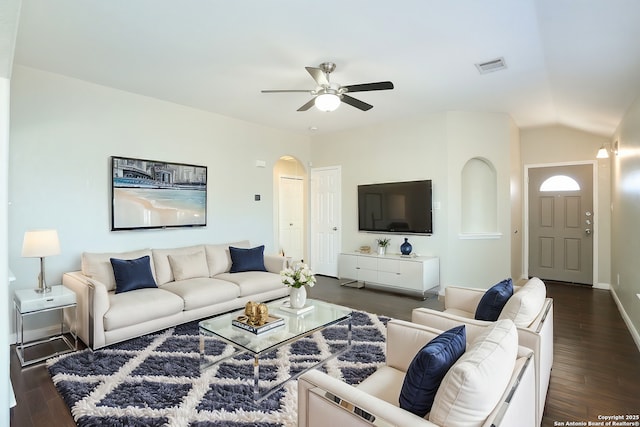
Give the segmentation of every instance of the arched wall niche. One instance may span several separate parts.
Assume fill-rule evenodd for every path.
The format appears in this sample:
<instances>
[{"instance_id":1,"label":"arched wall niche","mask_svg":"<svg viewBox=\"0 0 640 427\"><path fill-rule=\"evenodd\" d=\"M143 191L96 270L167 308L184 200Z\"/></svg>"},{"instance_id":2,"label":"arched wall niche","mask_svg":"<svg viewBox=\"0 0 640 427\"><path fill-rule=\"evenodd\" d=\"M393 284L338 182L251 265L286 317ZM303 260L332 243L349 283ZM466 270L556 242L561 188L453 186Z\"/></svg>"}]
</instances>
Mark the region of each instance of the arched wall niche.
<instances>
[{"instance_id":1,"label":"arched wall niche","mask_svg":"<svg viewBox=\"0 0 640 427\"><path fill-rule=\"evenodd\" d=\"M468 160L464 166L461 173L461 234L489 234L498 232L497 209L497 177L496 170L492 163L486 158L475 157Z\"/></svg>"}]
</instances>

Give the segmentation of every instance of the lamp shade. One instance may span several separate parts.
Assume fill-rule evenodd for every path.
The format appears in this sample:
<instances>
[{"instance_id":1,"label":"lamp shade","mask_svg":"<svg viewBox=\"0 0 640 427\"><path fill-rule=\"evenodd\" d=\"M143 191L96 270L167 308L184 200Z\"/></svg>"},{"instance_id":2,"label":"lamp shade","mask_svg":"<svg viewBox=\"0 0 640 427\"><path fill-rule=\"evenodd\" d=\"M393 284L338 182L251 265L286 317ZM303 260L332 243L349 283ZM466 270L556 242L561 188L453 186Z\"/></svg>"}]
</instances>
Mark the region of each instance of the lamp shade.
<instances>
[{"instance_id":1,"label":"lamp shade","mask_svg":"<svg viewBox=\"0 0 640 427\"><path fill-rule=\"evenodd\" d=\"M23 241L22 254L23 257L45 257L60 254L60 248L57 230L36 230L25 232Z\"/></svg>"},{"instance_id":2,"label":"lamp shade","mask_svg":"<svg viewBox=\"0 0 640 427\"><path fill-rule=\"evenodd\" d=\"M596 157L596 158L600 159L609 158L609 156L607 148L603 145L598 151Z\"/></svg>"},{"instance_id":3,"label":"lamp shade","mask_svg":"<svg viewBox=\"0 0 640 427\"><path fill-rule=\"evenodd\" d=\"M341 101L338 95L330 93L324 93L316 96L315 101L315 107L322 111L329 112L336 110L340 106Z\"/></svg>"}]
</instances>

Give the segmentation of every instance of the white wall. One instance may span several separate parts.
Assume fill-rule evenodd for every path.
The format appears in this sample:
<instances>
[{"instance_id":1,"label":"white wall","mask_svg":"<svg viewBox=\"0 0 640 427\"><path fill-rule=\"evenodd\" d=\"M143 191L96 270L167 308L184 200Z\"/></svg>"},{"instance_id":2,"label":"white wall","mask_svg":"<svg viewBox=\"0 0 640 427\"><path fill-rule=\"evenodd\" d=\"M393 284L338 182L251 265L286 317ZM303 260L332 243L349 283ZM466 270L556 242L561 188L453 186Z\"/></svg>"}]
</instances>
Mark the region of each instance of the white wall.
<instances>
[{"instance_id":1,"label":"white wall","mask_svg":"<svg viewBox=\"0 0 640 427\"><path fill-rule=\"evenodd\" d=\"M448 269L450 284L486 288L505 278L511 277L511 208L510 195L512 138L514 134L511 130L513 122L509 116L505 114L452 112L447 114L447 126L449 153L447 157L449 179L448 183L449 209L448 213L449 221ZM497 232L491 236L479 236L472 238L460 234L461 214L461 173L466 162L472 158L482 158L491 163L496 170L497 186Z\"/></svg>"},{"instance_id":2,"label":"white wall","mask_svg":"<svg viewBox=\"0 0 640 427\"><path fill-rule=\"evenodd\" d=\"M514 279L523 276L523 210L523 178L521 160L521 151L520 130L512 121L510 128L510 132L511 148L510 153L511 157L510 162L510 188L511 210L511 274Z\"/></svg>"},{"instance_id":3,"label":"white wall","mask_svg":"<svg viewBox=\"0 0 640 427\"><path fill-rule=\"evenodd\" d=\"M7 242L8 224L8 211L7 207L8 179L9 131L9 124L10 80L0 77L0 167L1 171L0 176L0 233L1 237L0 242L0 286L4 289L0 293L0 309L5 315L0 317L0 364L0 425L9 425L9 403L10 377L9 372L10 358L9 335L12 330L9 313L13 313L9 297L12 293L9 289L7 280L8 276L8 246Z\"/></svg>"},{"instance_id":4,"label":"white wall","mask_svg":"<svg viewBox=\"0 0 640 427\"><path fill-rule=\"evenodd\" d=\"M6 283L8 264L8 245L7 241L8 223L7 195L8 191L8 172L10 101L10 83L21 2L20 0L5 0L0 3L0 170L0 231L0 277L3 290L0 294L0 307L4 313L12 313L11 307L12 293ZM9 360L10 349L9 344L10 323L8 316L0 316L0 372L0 425L9 425L10 421L9 402L14 403L13 393L10 389Z\"/></svg>"},{"instance_id":5,"label":"white wall","mask_svg":"<svg viewBox=\"0 0 640 427\"><path fill-rule=\"evenodd\" d=\"M608 137L589 133L558 125L526 129L521 130L521 154L522 166L585 161L596 161L595 157L598 150L603 144L608 144ZM610 204L611 200L610 183L610 159L597 160L597 179L594 183L597 187L598 197L597 202L598 216L596 220L598 227L598 237L597 246L593 249L597 250L598 261L596 265L597 275L595 286L608 288L611 281L611 252L610 235L611 213Z\"/></svg>"},{"instance_id":6,"label":"white wall","mask_svg":"<svg viewBox=\"0 0 640 427\"><path fill-rule=\"evenodd\" d=\"M81 251L117 251L148 247L171 247L208 242L225 242L249 238L253 244L266 244L266 252L276 252L273 230L273 167L282 155L291 155L305 162L309 162L309 138L292 134L222 116L25 67L17 67L11 81L11 146L9 176L9 262L17 278L13 288L34 288L39 267L38 260L20 257L24 231L34 228L57 228L63 254L46 258L48 283L59 283L63 272L79 269ZM113 155L202 165L208 167L208 224L206 228L110 232L110 168L109 157ZM266 161L266 168L256 167L256 160ZM262 201L254 202L254 194L261 194Z\"/></svg>"},{"instance_id":7,"label":"white wall","mask_svg":"<svg viewBox=\"0 0 640 427\"><path fill-rule=\"evenodd\" d=\"M435 255L440 257L441 285L455 284L479 287L487 287L510 275L510 204L509 200L511 131L512 121L507 115L476 113L451 112L430 114L359 129L312 137L312 149L313 167L342 166L342 251L352 251L363 245L374 245L378 235L357 232L357 184L424 179L433 179L433 203L441 208L434 210L434 234L430 236L408 236L415 253L422 255ZM498 181L499 227L504 237L496 239L460 240L460 174L465 163L472 157L488 158L497 170ZM398 252L405 235L391 235L391 251Z\"/></svg>"},{"instance_id":8,"label":"white wall","mask_svg":"<svg viewBox=\"0 0 640 427\"><path fill-rule=\"evenodd\" d=\"M639 219L640 211L640 98L630 108L615 133L613 141L619 141L619 155L612 158L612 179L613 183L612 202L612 289L622 314L629 327L640 350L640 298L636 295L640 293L640 271L637 266L640 258L640 223Z\"/></svg>"}]
</instances>

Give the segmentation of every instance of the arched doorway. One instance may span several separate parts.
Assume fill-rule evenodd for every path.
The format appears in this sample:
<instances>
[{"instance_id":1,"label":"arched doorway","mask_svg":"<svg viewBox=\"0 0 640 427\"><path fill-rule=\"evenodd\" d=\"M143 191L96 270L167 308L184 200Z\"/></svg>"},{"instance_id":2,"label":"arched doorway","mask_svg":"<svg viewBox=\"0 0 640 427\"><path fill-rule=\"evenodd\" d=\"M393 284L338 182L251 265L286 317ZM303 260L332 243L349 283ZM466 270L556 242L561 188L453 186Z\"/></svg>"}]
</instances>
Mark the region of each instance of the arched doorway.
<instances>
[{"instance_id":1,"label":"arched doorway","mask_svg":"<svg viewBox=\"0 0 640 427\"><path fill-rule=\"evenodd\" d=\"M307 222L307 174L301 162L292 156L282 156L276 163L274 167L274 176L275 194L274 207L276 211L275 232L275 241L280 252L293 261L306 260Z\"/></svg>"}]
</instances>

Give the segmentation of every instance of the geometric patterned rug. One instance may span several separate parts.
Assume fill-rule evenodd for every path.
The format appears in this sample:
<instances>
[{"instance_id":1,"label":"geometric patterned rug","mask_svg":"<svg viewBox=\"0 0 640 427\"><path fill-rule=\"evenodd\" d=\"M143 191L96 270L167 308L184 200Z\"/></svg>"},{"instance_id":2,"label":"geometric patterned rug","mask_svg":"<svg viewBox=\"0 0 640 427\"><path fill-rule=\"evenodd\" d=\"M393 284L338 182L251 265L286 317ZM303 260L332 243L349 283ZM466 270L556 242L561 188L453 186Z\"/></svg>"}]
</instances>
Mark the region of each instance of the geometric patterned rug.
<instances>
[{"instance_id":1,"label":"geometric patterned rug","mask_svg":"<svg viewBox=\"0 0 640 427\"><path fill-rule=\"evenodd\" d=\"M88 350L63 355L47 360L48 370L57 389L80 427L98 426L245 427L297 426L297 381L288 381L284 387L260 402L253 402L253 359L245 355L233 357L200 372L198 322L195 321L117 344L92 352ZM322 365L319 369L350 384L357 384L366 378L385 362L386 324L389 318L354 310L352 320L352 348ZM281 382L292 374L315 364L346 344L347 322L342 322L276 350L261 358L259 387L266 389ZM231 346L213 338L208 338L206 352L213 360L234 353Z\"/></svg>"}]
</instances>

